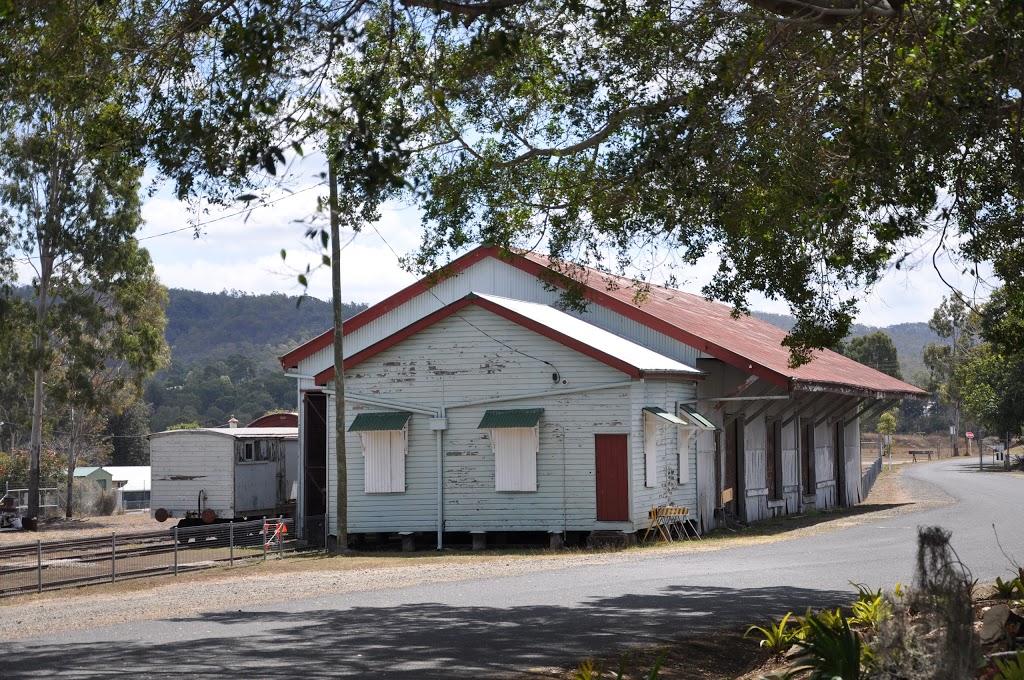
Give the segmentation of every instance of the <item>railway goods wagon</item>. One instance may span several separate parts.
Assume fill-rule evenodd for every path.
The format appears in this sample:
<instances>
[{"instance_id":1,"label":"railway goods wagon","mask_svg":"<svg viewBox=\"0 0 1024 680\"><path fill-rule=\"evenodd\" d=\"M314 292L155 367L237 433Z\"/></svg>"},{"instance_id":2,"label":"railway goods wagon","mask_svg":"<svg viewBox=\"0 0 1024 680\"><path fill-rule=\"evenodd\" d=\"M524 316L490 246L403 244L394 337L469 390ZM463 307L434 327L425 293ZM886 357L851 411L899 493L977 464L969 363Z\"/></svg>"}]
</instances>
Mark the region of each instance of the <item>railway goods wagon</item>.
<instances>
[{"instance_id":1,"label":"railway goods wagon","mask_svg":"<svg viewBox=\"0 0 1024 680\"><path fill-rule=\"evenodd\" d=\"M150 435L152 485L151 504L153 517L162 522L175 517L180 527L249 518L289 514L294 510L298 440L296 427L237 428L238 427L164 431Z\"/></svg>"}]
</instances>

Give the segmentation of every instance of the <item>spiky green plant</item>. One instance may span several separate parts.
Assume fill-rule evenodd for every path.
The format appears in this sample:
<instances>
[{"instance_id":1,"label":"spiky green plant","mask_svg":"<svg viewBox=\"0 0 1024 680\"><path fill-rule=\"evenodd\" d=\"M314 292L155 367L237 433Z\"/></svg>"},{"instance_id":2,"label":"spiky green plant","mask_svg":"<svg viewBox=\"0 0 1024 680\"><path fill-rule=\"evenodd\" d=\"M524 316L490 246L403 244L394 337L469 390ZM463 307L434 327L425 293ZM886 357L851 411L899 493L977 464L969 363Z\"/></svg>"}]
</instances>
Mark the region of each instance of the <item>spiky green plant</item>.
<instances>
[{"instance_id":1,"label":"spiky green plant","mask_svg":"<svg viewBox=\"0 0 1024 680\"><path fill-rule=\"evenodd\" d=\"M861 666L862 644L860 635L850 628L848 621L839 614L837 623L833 616L812 615L804 619L805 636L803 640L797 640L796 644L803 649L791 671L795 673L809 671L808 680L861 680Z\"/></svg>"},{"instance_id":2,"label":"spiky green plant","mask_svg":"<svg viewBox=\"0 0 1024 680\"><path fill-rule=\"evenodd\" d=\"M798 636L799 628L789 628L788 624L793 612L788 612L778 624L769 623L767 627L753 625L748 628L744 636L745 639L751 637L753 632L759 633L761 637L759 645L775 655L782 654L792 646Z\"/></svg>"},{"instance_id":3,"label":"spiky green plant","mask_svg":"<svg viewBox=\"0 0 1024 680\"><path fill-rule=\"evenodd\" d=\"M1004 582L1000 577L996 577L995 585L998 597L1004 599L1012 599L1016 596L1024 596L1024 585L1019 577Z\"/></svg>"},{"instance_id":4,"label":"spiky green plant","mask_svg":"<svg viewBox=\"0 0 1024 680\"><path fill-rule=\"evenodd\" d=\"M997 658L993 660L997 672L992 676L992 680L1024 680L1024 652L1018 651L1015 657L1010 659L1001 659Z\"/></svg>"}]
</instances>

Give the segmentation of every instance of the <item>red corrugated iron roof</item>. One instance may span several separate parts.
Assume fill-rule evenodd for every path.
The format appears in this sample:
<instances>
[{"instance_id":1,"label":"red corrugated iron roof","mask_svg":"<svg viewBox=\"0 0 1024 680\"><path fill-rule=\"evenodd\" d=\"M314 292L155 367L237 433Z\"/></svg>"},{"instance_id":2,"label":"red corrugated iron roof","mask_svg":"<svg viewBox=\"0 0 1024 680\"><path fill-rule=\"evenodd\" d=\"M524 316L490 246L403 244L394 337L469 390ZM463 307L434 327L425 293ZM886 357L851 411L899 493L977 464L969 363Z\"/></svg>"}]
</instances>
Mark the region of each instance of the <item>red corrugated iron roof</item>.
<instances>
[{"instance_id":1,"label":"red corrugated iron roof","mask_svg":"<svg viewBox=\"0 0 1024 680\"><path fill-rule=\"evenodd\" d=\"M780 385L779 377L791 381L794 389L818 387L846 388L889 395L926 396L926 392L903 381L861 364L830 350L814 351L812 361L795 369L789 366L790 352L782 343L788 332L754 317L742 315L734 319L731 306L709 300L701 296L653 284L643 291L642 302L635 301L638 289L632 280L583 267L578 276L591 292L588 296L601 305L613 300L623 313L649 325L669 324L671 328L662 331L710 355L754 374L759 367L768 373L762 376ZM550 262L545 256L527 252L523 258L543 267L548 267Z\"/></svg>"},{"instance_id":2,"label":"red corrugated iron roof","mask_svg":"<svg viewBox=\"0 0 1024 680\"><path fill-rule=\"evenodd\" d=\"M637 289L632 280L587 268L573 269L573 276L586 287L586 297L594 303L609 308L723 361L786 389L807 390L848 391L878 398L906 396L925 397L927 392L828 350L815 351L812 362L795 369L789 367L789 350L781 344L787 332L751 316L732 317L730 307L696 295L652 284L641 301L635 301ZM489 246L481 246L444 267L444 276L453 276L486 257L494 257L534 275L549 272L550 260L541 254L527 253L516 256ZM346 321L346 335L425 291L434 282L429 276ZM296 366L298 361L333 343L333 333L329 331L279 358L285 369Z\"/></svg>"}]
</instances>

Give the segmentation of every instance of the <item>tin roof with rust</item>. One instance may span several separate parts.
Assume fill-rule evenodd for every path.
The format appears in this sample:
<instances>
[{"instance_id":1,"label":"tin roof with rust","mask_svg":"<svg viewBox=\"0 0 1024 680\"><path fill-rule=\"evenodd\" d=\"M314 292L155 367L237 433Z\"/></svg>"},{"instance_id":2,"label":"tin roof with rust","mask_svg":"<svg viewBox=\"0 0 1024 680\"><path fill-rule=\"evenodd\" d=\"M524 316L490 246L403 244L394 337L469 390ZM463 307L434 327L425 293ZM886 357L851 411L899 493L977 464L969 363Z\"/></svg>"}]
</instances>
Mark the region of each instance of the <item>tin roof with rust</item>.
<instances>
[{"instance_id":1,"label":"tin roof with rust","mask_svg":"<svg viewBox=\"0 0 1024 680\"><path fill-rule=\"evenodd\" d=\"M704 353L786 389L840 391L877 398L927 397L923 390L829 350L815 351L811 363L791 369L789 349L781 344L788 332L751 316L732 317L731 307L694 294L652 284L640 302L634 299L637 291L633 281L585 267L573 267L571 276L585 286L588 299L689 345ZM454 276L484 259L492 258L558 285L557 277L551 277L550 259L535 252L510 253L493 246L481 246L456 259L444 268L443 277ZM346 321L346 334L369 323L429 289L437 279L426 277ZM279 358L285 370L297 366L298 361L332 344L333 330L328 331Z\"/></svg>"},{"instance_id":2,"label":"tin roof with rust","mask_svg":"<svg viewBox=\"0 0 1024 680\"><path fill-rule=\"evenodd\" d=\"M707 354L779 384L781 379L791 380L793 389L845 388L887 396L926 396L926 391L827 349L814 351L812 361L797 368L789 367L790 350L781 344L788 332L754 317L745 315L733 318L731 306L709 300L702 296L651 284L640 301L634 300L638 291L632 280L583 267L573 269L573 277L589 288L588 297L596 303L619 308L628 316L659 329ZM523 253L523 259L545 268L549 266L548 258L534 253Z\"/></svg>"}]
</instances>

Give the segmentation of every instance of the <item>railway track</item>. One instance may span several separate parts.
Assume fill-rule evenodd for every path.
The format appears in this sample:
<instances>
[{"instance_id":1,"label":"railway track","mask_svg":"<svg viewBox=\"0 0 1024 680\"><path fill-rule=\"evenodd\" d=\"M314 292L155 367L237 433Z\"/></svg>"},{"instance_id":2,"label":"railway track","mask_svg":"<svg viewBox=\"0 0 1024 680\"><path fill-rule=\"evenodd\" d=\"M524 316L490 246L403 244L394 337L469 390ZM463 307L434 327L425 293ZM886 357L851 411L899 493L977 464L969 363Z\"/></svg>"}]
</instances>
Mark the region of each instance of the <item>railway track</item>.
<instances>
[{"instance_id":1,"label":"railway track","mask_svg":"<svg viewBox=\"0 0 1024 680\"><path fill-rule=\"evenodd\" d=\"M262 521L215 525L167 531L158 531L24 545L0 548L0 596L4 596L163 574L178 574L238 560L244 560L295 549L293 542L274 538L271 524L269 544L265 543Z\"/></svg>"}]
</instances>

